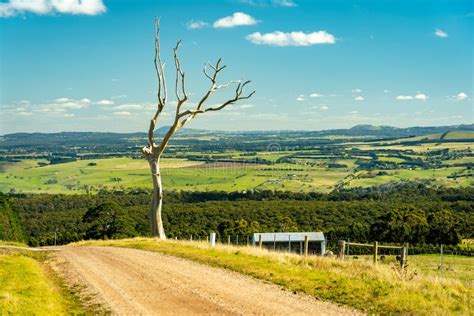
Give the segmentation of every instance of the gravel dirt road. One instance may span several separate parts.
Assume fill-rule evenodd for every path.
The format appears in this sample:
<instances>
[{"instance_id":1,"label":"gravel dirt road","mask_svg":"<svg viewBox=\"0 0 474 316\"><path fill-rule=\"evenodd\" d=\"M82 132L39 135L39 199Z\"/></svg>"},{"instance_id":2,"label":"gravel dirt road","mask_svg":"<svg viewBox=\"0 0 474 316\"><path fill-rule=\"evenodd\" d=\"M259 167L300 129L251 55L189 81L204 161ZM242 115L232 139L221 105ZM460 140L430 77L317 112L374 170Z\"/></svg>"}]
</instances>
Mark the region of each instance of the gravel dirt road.
<instances>
[{"instance_id":1,"label":"gravel dirt road","mask_svg":"<svg viewBox=\"0 0 474 316\"><path fill-rule=\"evenodd\" d=\"M194 315L198 314L229 315L354 315L358 312L326 302L318 301L309 297L284 290L280 287L223 269L210 267L186 260L157 253L133 249L108 247L64 247L53 254L53 267L72 285L83 287L87 297L94 297L93 301L103 305L114 314L125 315Z\"/></svg>"}]
</instances>

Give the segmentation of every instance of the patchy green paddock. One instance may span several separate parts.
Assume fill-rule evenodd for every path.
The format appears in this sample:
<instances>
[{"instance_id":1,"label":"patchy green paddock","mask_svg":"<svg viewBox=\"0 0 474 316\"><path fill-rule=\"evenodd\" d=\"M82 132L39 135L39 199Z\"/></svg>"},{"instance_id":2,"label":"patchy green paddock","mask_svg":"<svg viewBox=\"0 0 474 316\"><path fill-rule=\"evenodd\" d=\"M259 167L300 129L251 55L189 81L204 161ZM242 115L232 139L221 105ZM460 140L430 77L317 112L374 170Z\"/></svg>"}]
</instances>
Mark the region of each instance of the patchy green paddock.
<instances>
[{"instance_id":1,"label":"patchy green paddock","mask_svg":"<svg viewBox=\"0 0 474 316\"><path fill-rule=\"evenodd\" d=\"M200 191L213 190L236 191L256 188L301 191L319 191L326 192L332 189L337 182L349 174L349 169L331 169L291 164L262 165L250 164L216 163L207 164L183 159L162 159L162 172L164 185L167 190L196 190ZM43 193L74 193L95 192L103 188L112 189L151 188L151 180L149 176L149 168L145 160L126 158L108 158L106 159L82 160L73 162L51 165L40 167L37 160L26 160L16 163L3 163L0 175L0 191L7 192L12 190L16 192Z\"/></svg>"},{"instance_id":2,"label":"patchy green paddock","mask_svg":"<svg viewBox=\"0 0 474 316\"><path fill-rule=\"evenodd\" d=\"M392 181L417 180L432 179L438 183L449 187L464 186L470 186L474 185L474 177L467 177L447 178L454 174L458 174L462 175L467 170L463 167L445 167L447 168L431 169L414 169L410 170L406 169L394 170L373 170L372 173L376 176L370 177L362 177L351 180L349 186L352 187L368 187L378 185ZM357 174L359 176L367 174L367 171L362 171ZM379 171L384 171L383 175L376 175Z\"/></svg>"}]
</instances>

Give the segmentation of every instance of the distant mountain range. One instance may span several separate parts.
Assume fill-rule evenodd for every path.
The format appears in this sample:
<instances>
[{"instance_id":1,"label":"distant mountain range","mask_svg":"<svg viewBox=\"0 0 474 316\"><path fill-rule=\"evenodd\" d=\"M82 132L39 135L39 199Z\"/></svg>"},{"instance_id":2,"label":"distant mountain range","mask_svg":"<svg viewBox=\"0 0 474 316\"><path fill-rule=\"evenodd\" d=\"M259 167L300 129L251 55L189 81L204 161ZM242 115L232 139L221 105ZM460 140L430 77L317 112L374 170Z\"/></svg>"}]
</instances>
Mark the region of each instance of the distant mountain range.
<instances>
[{"instance_id":1,"label":"distant mountain range","mask_svg":"<svg viewBox=\"0 0 474 316\"><path fill-rule=\"evenodd\" d=\"M317 131L302 131L292 130L270 131L226 131L187 129L179 130L179 134L190 138L199 137L205 135L219 135L225 138L246 135L244 136L257 135L263 137L279 134L310 137L321 137L333 135L344 136L351 136L381 138L400 138L433 134L440 134L452 131L474 131L474 124L469 124L446 126L415 127L401 128L389 126L377 126L376 125L357 125L348 129L336 129ZM44 144L48 144L50 146L54 144L62 145L66 144L71 145L85 143L89 143L106 144L110 145L128 143L146 143L147 134L142 132L131 133L87 132L63 132L59 133L13 133L0 136L0 147L21 146ZM159 135L163 135L168 130L169 126L163 126L157 130Z\"/></svg>"}]
</instances>

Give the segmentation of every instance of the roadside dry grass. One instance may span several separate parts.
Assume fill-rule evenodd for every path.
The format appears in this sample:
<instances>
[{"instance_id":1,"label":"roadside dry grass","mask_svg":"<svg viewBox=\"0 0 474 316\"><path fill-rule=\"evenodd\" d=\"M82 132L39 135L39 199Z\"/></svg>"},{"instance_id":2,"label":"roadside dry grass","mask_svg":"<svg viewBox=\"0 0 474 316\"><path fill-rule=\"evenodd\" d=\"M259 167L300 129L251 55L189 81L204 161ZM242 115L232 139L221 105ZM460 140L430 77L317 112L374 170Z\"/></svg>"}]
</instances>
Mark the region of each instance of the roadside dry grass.
<instances>
[{"instance_id":1,"label":"roadside dry grass","mask_svg":"<svg viewBox=\"0 0 474 316\"><path fill-rule=\"evenodd\" d=\"M75 245L96 245L134 248L158 252L188 259L212 266L225 268L277 284L296 292L303 292L318 299L330 301L350 306L365 312L379 314L455 315L470 315L474 309L472 301L474 289L460 282L422 275L416 275L410 272L402 273L394 266L375 266L362 262L343 262L330 258L313 257L306 259L297 255L286 253L277 253L250 247L242 247L219 245L212 249L204 242L164 241L147 238L137 238L111 241L88 241L76 243Z\"/></svg>"}]
</instances>

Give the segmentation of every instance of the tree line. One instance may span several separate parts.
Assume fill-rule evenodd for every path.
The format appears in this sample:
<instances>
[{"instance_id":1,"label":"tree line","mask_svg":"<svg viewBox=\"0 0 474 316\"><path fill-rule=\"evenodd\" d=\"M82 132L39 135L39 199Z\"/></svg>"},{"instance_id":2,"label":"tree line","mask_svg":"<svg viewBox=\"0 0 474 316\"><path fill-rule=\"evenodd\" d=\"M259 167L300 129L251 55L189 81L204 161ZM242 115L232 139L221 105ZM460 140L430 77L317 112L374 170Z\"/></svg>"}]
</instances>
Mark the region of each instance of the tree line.
<instances>
[{"instance_id":1,"label":"tree line","mask_svg":"<svg viewBox=\"0 0 474 316\"><path fill-rule=\"evenodd\" d=\"M166 203L163 207L163 222L169 238L188 238L192 236L204 236L215 231L221 238L238 235L246 236L255 232L294 231L323 231L329 240L347 239L363 242L372 241L419 244L458 244L462 238L472 238L474 230L474 192L472 188L430 188L417 183L406 183L366 189L342 190L328 194L263 191L233 192L165 192ZM149 210L150 196L147 190L132 190L125 192L111 192L103 191L95 195L29 194L0 195L0 239L24 241L34 246L67 243L85 239L118 238L149 235Z\"/></svg>"}]
</instances>

